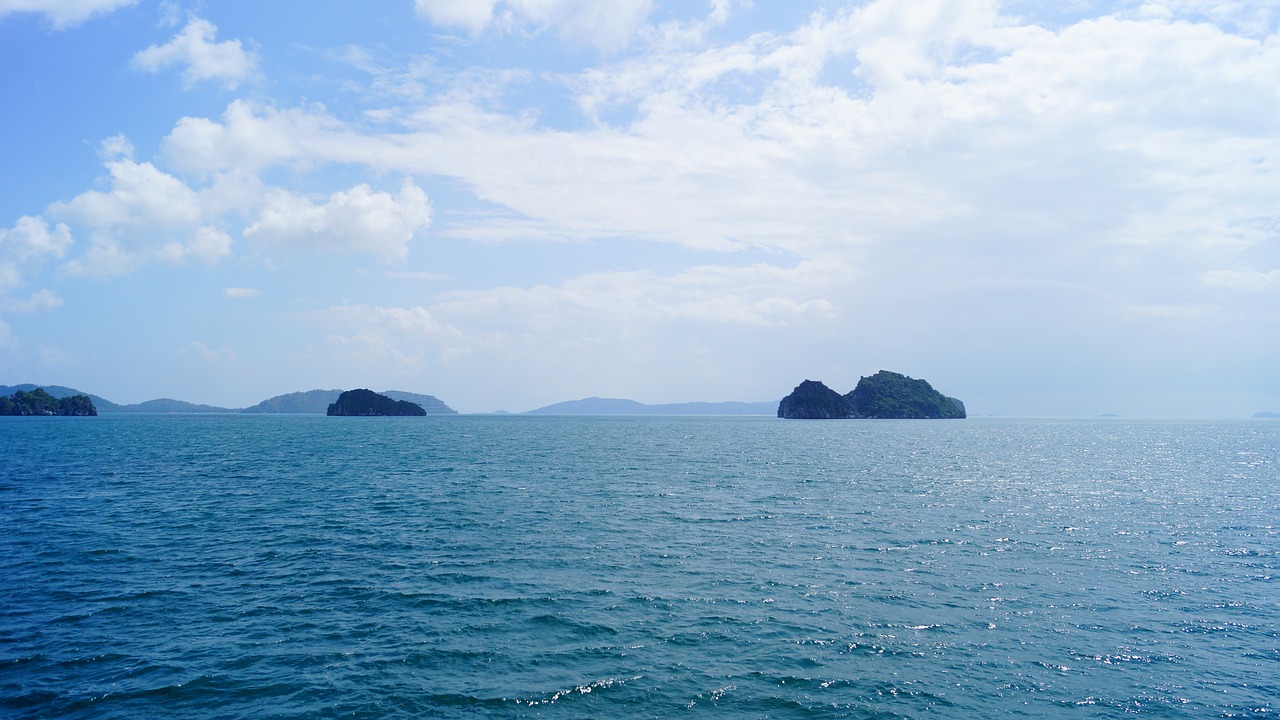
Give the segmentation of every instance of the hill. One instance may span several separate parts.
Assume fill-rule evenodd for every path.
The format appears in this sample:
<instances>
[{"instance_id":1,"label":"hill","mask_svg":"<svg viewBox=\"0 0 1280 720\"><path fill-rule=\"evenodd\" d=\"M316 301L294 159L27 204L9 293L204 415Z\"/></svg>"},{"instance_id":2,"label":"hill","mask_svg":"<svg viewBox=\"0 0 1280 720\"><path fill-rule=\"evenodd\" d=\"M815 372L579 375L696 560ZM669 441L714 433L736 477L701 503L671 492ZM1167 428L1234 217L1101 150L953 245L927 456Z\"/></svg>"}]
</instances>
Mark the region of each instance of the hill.
<instances>
[{"instance_id":1,"label":"hill","mask_svg":"<svg viewBox=\"0 0 1280 720\"><path fill-rule=\"evenodd\" d=\"M117 412L120 406L98 396L63 386L55 385L38 385L26 383L12 386L0 386L0 395L8 396L18 391L30 392L40 387L51 396L58 399L79 395L87 395L99 413Z\"/></svg>"},{"instance_id":2,"label":"hill","mask_svg":"<svg viewBox=\"0 0 1280 720\"><path fill-rule=\"evenodd\" d=\"M326 414L329 405L337 401L343 390L315 390L291 393L273 397L240 411L246 413L275 413ZM456 414L455 410L433 396L401 391L389 391L380 393L394 400L406 401L419 405L428 414Z\"/></svg>"},{"instance_id":3,"label":"hill","mask_svg":"<svg viewBox=\"0 0 1280 720\"><path fill-rule=\"evenodd\" d=\"M960 400L942 395L925 380L912 378L898 373L882 370L873 375L861 378L854 390L842 396L818 381L805 380L778 404L777 417L791 419L961 419L966 417L965 406Z\"/></svg>"},{"instance_id":4,"label":"hill","mask_svg":"<svg viewBox=\"0 0 1280 720\"><path fill-rule=\"evenodd\" d=\"M357 416L361 417L380 416L425 416L426 412L422 407L409 401L399 400L365 389L356 389L341 393L335 402L329 405L326 412L327 416Z\"/></svg>"}]
</instances>

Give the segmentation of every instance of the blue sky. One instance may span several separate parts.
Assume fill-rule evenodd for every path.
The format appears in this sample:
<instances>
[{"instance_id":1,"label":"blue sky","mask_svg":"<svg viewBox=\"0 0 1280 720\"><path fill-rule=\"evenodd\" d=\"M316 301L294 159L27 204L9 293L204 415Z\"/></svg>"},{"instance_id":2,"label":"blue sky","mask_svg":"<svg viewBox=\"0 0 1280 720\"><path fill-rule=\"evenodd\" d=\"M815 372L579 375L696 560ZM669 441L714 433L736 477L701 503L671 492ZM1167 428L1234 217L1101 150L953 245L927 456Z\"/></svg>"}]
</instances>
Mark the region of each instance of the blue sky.
<instances>
[{"instance_id":1,"label":"blue sky","mask_svg":"<svg viewBox=\"0 0 1280 720\"><path fill-rule=\"evenodd\" d=\"M804 378L818 379L843 392L882 367L927 379L980 415L1243 416L1280 405L1280 10L1271 2L1193 0L1058 3L919 0L790 3L539 0L218 3L130 0L0 0L0 325L0 383L68 384L122 403L165 397L238 408L283 393L318 388L400 389L433 394L461 411L521 410L592 395L661 402L779 399Z\"/></svg>"}]
</instances>

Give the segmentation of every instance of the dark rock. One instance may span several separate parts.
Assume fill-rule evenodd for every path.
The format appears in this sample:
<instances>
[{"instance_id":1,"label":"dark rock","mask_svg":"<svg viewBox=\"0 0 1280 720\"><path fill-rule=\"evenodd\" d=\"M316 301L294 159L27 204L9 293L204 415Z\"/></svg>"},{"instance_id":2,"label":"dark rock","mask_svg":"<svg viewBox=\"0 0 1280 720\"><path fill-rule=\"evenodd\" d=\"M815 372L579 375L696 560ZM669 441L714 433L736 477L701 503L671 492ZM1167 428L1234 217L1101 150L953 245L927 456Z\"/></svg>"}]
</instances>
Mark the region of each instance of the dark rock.
<instances>
[{"instance_id":1,"label":"dark rock","mask_svg":"<svg viewBox=\"0 0 1280 720\"><path fill-rule=\"evenodd\" d=\"M794 389L792 393L780 401L777 413L777 417L792 419L842 419L851 417L851 411L845 398L820 382L806 379Z\"/></svg>"},{"instance_id":2,"label":"dark rock","mask_svg":"<svg viewBox=\"0 0 1280 720\"><path fill-rule=\"evenodd\" d=\"M332 416L425 416L426 412L422 407L412 402L395 400L366 389L357 389L341 393L336 401L328 406L327 415Z\"/></svg>"}]
</instances>

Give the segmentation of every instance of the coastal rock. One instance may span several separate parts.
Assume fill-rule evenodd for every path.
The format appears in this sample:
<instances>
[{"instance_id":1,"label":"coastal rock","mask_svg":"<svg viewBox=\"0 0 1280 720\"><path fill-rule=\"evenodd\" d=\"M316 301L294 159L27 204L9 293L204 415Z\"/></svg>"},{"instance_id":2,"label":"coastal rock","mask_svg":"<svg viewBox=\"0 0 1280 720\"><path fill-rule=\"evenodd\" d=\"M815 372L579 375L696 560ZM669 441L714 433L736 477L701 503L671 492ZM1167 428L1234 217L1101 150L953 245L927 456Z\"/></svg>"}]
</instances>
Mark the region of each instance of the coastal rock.
<instances>
[{"instance_id":1,"label":"coastal rock","mask_svg":"<svg viewBox=\"0 0 1280 720\"><path fill-rule=\"evenodd\" d=\"M960 400L942 395L925 380L912 378L898 373L882 370L872 376L862 377L853 391L842 396L818 381L806 380L779 403L778 417L792 419L961 419L967 417L964 405Z\"/></svg>"},{"instance_id":2,"label":"coastal rock","mask_svg":"<svg viewBox=\"0 0 1280 720\"><path fill-rule=\"evenodd\" d=\"M426 416L425 410L415 403L396 400L367 389L357 389L341 393L336 401L328 406L327 416Z\"/></svg>"},{"instance_id":3,"label":"coastal rock","mask_svg":"<svg viewBox=\"0 0 1280 720\"><path fill-rule=\"evenodd\" d=\"M842 419L851 417L851 411L845 398L821 382L806 379L794 389L792 393L780 401L777 413L777 417L792 419Z\"/></svg>"}]
</instances>

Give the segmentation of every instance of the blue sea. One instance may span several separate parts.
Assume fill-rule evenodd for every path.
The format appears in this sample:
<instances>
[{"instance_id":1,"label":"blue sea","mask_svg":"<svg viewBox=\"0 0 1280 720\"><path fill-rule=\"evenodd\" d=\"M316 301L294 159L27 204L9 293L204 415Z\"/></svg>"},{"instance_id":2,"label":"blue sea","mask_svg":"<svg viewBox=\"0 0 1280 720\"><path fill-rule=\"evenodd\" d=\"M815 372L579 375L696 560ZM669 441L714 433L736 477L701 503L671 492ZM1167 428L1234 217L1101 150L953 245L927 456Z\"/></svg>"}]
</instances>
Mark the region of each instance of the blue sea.
<instances>
[{"instance_id":1,"label":"blue sea","mask_svg":"<svg viewBox=\"0 0 1280 720\"><path fill-rule=\"evenodd\" d=\"M11 718L1159 718L1272 718L1280 716L1280 422L978 419L959 421L784 421L771 418L454 416L415 418L111 415L94 418L0 418L0 717Z\"/></svg>"}]
</instances>

